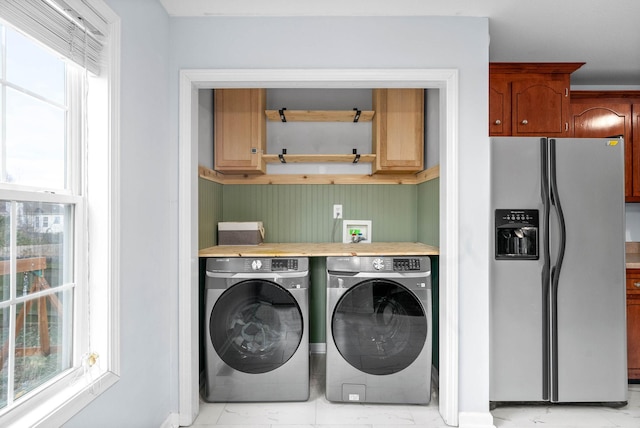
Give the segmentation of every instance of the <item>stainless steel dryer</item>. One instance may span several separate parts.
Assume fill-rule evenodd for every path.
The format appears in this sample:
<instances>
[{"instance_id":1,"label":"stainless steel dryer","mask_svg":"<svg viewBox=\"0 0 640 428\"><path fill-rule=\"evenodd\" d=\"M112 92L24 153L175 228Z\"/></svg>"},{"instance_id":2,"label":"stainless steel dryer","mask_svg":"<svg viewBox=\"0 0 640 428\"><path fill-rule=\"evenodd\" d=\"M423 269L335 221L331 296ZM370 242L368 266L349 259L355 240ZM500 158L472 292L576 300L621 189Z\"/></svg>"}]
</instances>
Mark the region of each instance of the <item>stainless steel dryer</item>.
<instances>
[{"instance_id":1,"label":"stainless steel dryer","mask_svg":"<svg viewBox=\"0 0 640 428\"><path fill-rule=\"evenodd\" d=\"M347 402L429 404L431 392L431 336L431 287L430 258L409 256L405 257L327 257L327 340L326 363L326 396L329 401Z\"/></svg>"},{"instance_id":2,"label":"stainless steel dryer","mask_svg":"<svg viewBox=\"0 0 640 428\"><path fill-rule=\"evenodd\" d=\"M206 265L204 329L205 333L206 385L205 400L212 402L282 401L306 401L309 396L309 348L308 318L309 266L307 258L208 258Z\"/></svg>"}]
</instances>

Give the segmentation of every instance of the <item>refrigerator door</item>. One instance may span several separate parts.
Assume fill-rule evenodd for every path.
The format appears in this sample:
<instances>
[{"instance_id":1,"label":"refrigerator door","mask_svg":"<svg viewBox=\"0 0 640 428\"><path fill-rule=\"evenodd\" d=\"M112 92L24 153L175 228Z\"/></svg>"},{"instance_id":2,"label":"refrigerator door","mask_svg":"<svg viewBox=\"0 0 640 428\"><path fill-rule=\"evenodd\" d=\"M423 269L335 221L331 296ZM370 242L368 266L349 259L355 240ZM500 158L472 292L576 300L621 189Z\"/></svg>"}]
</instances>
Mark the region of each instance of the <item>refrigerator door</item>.
<instances>
[{"instance_id":1,"label":"refrigerator door","mask_svg":"<svg viewBox=\"0 0 640 428\"><path fill-rule=\"evenodd\" d=\"M622 139L556 139L555 144L555 160L551 149L550 164L556 164L557 198L560 202L565 222L565 249L557 284L557 296L551 295L552 309L557 302L557 344L552 346L551 402L622 402L627 400L625 270L624 169L624 148ZM550 235L554 236L559 230L556 215L551 211ZM556 259L558 249L552 242L552 265ZM554 140L549 140L550 148L554 147Z\"/></svg>"},{"instance_id":2,"label":"refrigerator door","mask_svg":"<svg viewBox=\"0 0 640 428\"><path fill-rule=\"evenodd\" d=\"M543 300L541 271L544 259L542 255L536 260L519 259L501 260L495 256L496 226L492 225L490 275L490 401L540 401L545 399L543 393L545 386L543 370ZM541 192L541 169L543 167L540 138L503 138L491 138L491 197L492 219L496 210L538 210L541 218L543 211ZM538 236L543 236L545 232L541 221Z\"/></svg>"}]
</instances>

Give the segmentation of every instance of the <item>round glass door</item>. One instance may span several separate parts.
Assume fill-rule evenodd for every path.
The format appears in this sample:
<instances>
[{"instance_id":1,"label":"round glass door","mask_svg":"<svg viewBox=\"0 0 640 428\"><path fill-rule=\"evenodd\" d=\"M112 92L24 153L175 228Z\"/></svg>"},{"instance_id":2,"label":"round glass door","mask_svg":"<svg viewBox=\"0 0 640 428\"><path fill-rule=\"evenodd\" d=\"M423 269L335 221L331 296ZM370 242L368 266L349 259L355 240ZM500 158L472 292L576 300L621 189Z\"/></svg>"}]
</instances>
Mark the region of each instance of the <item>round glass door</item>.
<instances>
[{"instance_id":1,"label":"round glass door","mask_svg":"<svg viewBox=\"0 0 640 428\"><path fill-rule=\"evenodd\" d=\"M424 310L418 298L406 288L399 284L389 280L374 279L365 281L350 288L338 301L332 317L332 335L337 348L344 359L357 369L372 375L386 375L398 372L409 366L419 355L426 341L428 325Z\"/></svg>"},{"instance_id":2,"label":"round glass door","mask_svg":"<svg viewBox=\"0 0 640 428\"><path fill-rule=\"evenodd\" d=\"M294 297L288 291L277 284L266 280L248 280L239 283L225 291L214 305L210 318L210 338L217 353L226 364L239 371L252 374L269 372L286 363L294 354L302 340L303 330L302 313Z\"/></svg>"}]
</instances>

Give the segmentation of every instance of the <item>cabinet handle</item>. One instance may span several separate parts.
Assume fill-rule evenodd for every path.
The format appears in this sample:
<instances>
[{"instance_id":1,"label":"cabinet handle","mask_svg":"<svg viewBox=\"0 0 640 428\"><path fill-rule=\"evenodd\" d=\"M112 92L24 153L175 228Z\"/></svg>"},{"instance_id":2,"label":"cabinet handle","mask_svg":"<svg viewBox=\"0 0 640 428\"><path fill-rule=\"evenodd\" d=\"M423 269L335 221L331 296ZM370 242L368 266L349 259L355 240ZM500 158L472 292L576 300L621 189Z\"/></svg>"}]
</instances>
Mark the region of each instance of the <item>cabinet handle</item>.
<instances>
[{"instance_id":1,"label":"cabinet handle","mask_svg":"<svg viewBox=\"0 0 640 428\"><path fill-rule=\"evenodd\" d=\"M569 129L568 122L565 122L565 131L568 131Z\"/></svg>"},{"instance_id":2,"label":"cabinet handle","mask_svg":"<svg viewBox=\"0 0 640 428\"><path fill-rule=\"evenodd\" d=\"M523 125L527 125L528 124L528 120L525 119L521 121L522 126Z\"/></svg>"},{"instance_id":3,"label":"cabinet handle","mask_svg":"<svg viewBox=\"0 0 640 428\"><path fill-rule=\"evenodd\" d=\"M498 120L495 120L494 124L497 125L501 125L501 120L497 119Z\"/></svg>"},{"instance_id":4,"label":"cabinet handle","mask_svg":"<svg viewBox=\"0 0 640 428\"><path fill-rule=\"evenodd\" d=\"M635 282L633 283L634 287L639 288L640 288L640 282Z\"/></svg>"}]
</instances>

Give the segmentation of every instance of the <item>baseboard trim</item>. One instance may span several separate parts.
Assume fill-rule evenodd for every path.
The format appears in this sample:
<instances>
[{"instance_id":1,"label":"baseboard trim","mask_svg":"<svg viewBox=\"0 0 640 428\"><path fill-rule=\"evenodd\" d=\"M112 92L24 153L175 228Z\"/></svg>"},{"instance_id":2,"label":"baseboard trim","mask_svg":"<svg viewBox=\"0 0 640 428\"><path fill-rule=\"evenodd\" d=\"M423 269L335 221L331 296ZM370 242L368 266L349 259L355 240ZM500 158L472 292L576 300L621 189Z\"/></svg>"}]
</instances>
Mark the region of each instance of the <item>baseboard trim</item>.
<instances>
[{"instance_id":1,"label":"baseboard trim","mask_svg":"<svg viewBox=\"0 0 640 428\"><path fill-rule=\"evenodd\" d=\"M161 425L160 428L179 428L179 415L176 413L171 413L167 418Z\"/></svg>"},{"instance_id":2,"label":"baseboard trim","mask_svg":"<svg viewBox=\"0 0 640 428\"><path fill-rule=\"evenodd\" d=\"M488 411L486 412L459 412L458 419L458 428L495 428L493 422L493 418L490 412Z\"/></svg>"}]
</instances>

